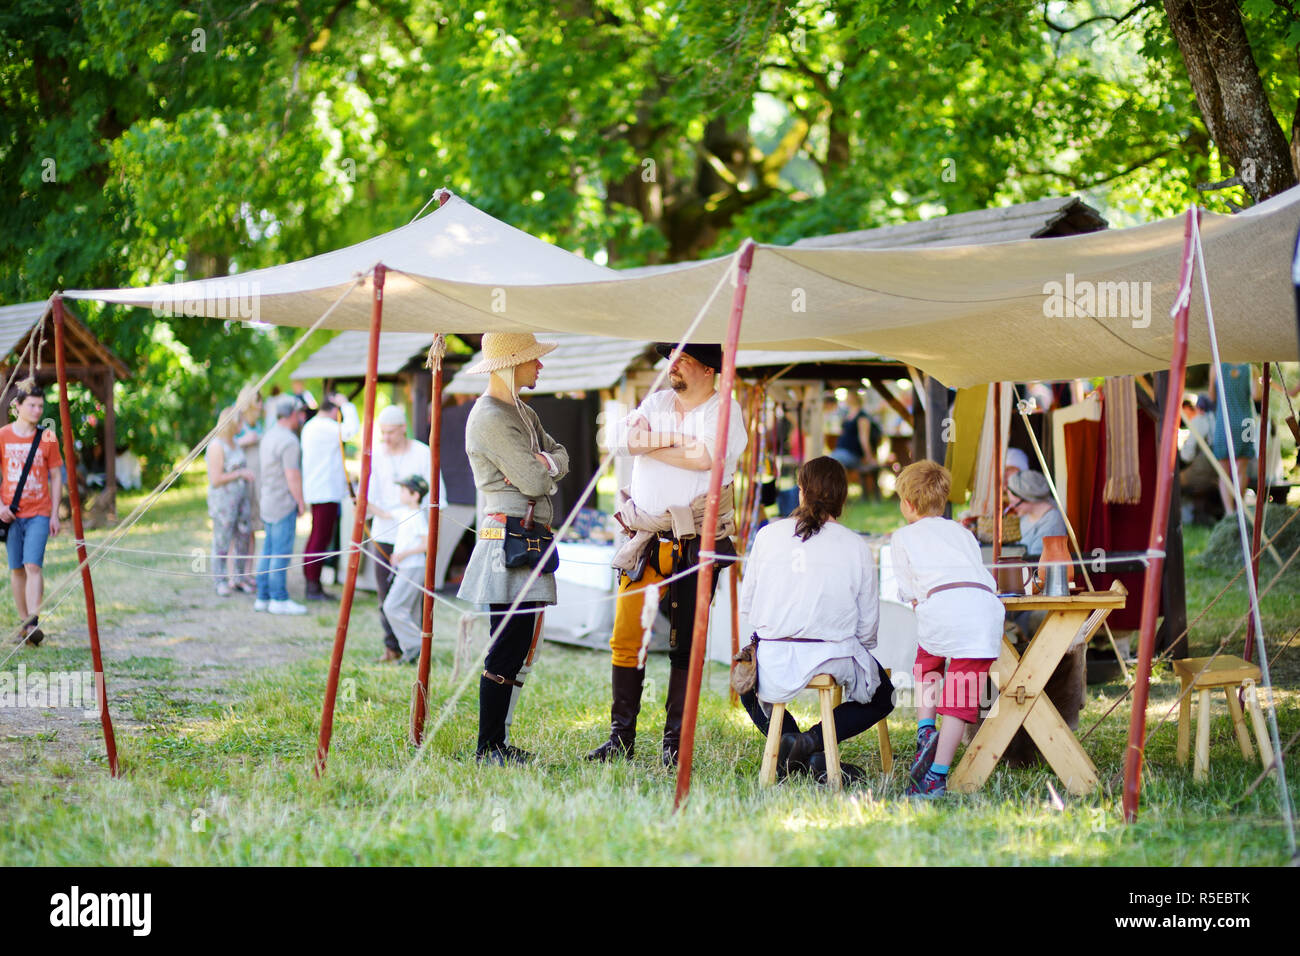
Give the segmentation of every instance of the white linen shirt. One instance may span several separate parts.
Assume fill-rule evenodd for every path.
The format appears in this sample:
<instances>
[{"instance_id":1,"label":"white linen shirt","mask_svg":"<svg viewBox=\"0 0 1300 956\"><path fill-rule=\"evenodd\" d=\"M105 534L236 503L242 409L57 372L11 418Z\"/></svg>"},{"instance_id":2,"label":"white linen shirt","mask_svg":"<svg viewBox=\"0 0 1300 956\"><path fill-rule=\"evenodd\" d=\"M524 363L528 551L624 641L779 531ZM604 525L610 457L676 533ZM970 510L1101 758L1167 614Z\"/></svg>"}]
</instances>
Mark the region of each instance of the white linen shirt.
<instances>
[{"instance_id":1,"label":"white linen shirt","mask_svg":"<svg viewBox=\"0 0 1300 956\"><path fill-rule=\"evenodd\" d=\"M880 668L869 652L876 645L879 616L879 599L876 568L870 548L860 536L837 522L828 522L805 542L795 534L796 520L789 517L761 528L746 562L739 606L748 633L758 633L758 697L765 702L784 702L794 698L818 672L831 674L845 687L847 699L868 702L879 686ZM820 639L816 643L773 640L790 637Z\"/></svg>"},{"instance_id":2,"label":"white linen shirt","mask_svg":"<svg viewBox=\"0 0 1300 956\"><path fill-rule=\"evenodd\" d=\"M703 442L711 458L715 455L717 421L721 408L721 397L717 391L707 400L683 415L676 410L674 389L664 388L649 394L635 412L621 423L616 444L618 453L628 455L627 436L631 422L638 416L645 418L652 433L678 433ZM644 511L651 514L661 514L673 506L685 506L709 489L710 470L690 470L659 461L647 455L633 456L634 465L630 485L631 499ZM724 460L723 485L729 484L733 479L739 458L746 445L747 437L739 403L731 397L731 409Z\"/></svg>"},{"instance_id":3,"label":"white linen shirt","mask_svg":"<svg viewBox=\"0 0 1300 956\"><path fill-rule=\"evenodd\" d=\"M397 526L393 554L408 550L418 545L421 539L427 537L427 527L428 515L426 507L422 505L418 508L399 505L391 512ZM423 569L425 562L425 553L415 553L404 558L397 566L401 570ZM422 577L418 583L423 584Z\"/></svg>"},{"instance_id":4,"label":"white linen shirt","mask_svg":"<svg viewBox=\"0 0 1300 956\"><path fill-rule=\"evenodd\" d=\"M392 455L377 434L373 445L371 471L367 495L367 499L392 514L401 506L398 481L413 474L418 475L429 482L430 470L430 448L420 441L408 439L406 450L398 455ZM386 545L393 545L397 538L398 522L392 519L385 519L376 514L373 519L372 538ZM440 496L440 505L445 503L445 494Z\"/></svg>"},{"instance_id":5,"label":"white linen shirt","mask_svg":"<svg viewBox=\"0 0 1300 956\"><path fill-rule=\"evenodd\" d=\"M890 539L890 550L900 598L904 602L915 602L919 645L931 654L948 658L996 659L1003 631L1004 611L992 575L983 565L978 541L973 534L954 521L933 516L920 519L893 533ZM970 588L949 589L927 598L927 594L937 586L959 582L981 583L991 591Z\"/></svg>"},{"instance_id":6,"label":"white linen shirt","mask_svg":"<svg viewBox=\"0 0 1300 956\"><path fill-rule=\"evenodd\" d=\"M354 405L348 401L341 406L342 421L337 422L319 413L302 426L301 435L304 497L307 504L340 503L348 492L340 443L350 440L360 431L360 421Z\"/></svg>"}]
</instances>

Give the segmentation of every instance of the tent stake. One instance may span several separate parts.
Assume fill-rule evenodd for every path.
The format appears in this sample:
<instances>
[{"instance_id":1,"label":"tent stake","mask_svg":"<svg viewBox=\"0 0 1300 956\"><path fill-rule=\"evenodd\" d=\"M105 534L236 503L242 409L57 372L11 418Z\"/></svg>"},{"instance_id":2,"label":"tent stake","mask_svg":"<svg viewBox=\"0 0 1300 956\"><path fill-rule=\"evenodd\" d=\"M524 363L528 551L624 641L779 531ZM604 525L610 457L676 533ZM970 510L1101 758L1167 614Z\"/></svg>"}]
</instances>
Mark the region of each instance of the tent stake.
<instances>
[{"instance_id":1,"label":"tent stake","mask_svg":"<svg viewBox=\"0 0 1300 956\"><path fill-rule=\"evenodd\" d=\"M1251 574L1258 586L1260 552L1269 492L1267 481L1268 439L1270 406L1270 364L1265 361L1263 368L1260 431L1258 445L1256 501L1251 544L1252 564ZM1255 619L1251 614L1248 618L1243 654L1244 660L1251 661L1253 657L1255 638Z\"/></svg>"},{"instance_id":2,"label":"tent stake","mask_svg":"<svg viewBox=\"0 0 1300 956\"><path fill-rule=\"evenodd\" d=\"M360 545L364 530L371 465L377 383L377 363L386 268L382 263L375 266L373 274L374 291L366 379L361 469L346 580L341 600L322 713L319 738L314 767L315 777L320 778L325 771L330 742L341 665L360 560Z\"/></svg>"},{"instance_id":3,"label":"tent stake","mask_svg":"<svg viewBox=\"0 0 1300 956\"><path fill-rule=\"evenodd\" d=\"M109 769L111 777L120 777L114 730L109 709L99 636L93 584L85 546L80 494L77 482L77 458L69 404L65 349L64 310L61 294L53 296L53 310L57 374L60 391L59 401L65 463L69 477L68 486L77 555L82 577L90 645L96 682L96 695L104 736ZM108 403L111 409L111 394Z\"/></svg>"},{"instance_id":4,"label":"tent stake","mask_svg":"<svg viewBox=\"0 0 1300 956\"><path fill-rule=\"evenodd\" d=\"M1172 482L1176 474L1177 437L1187 360L1189 314L1192 279L1193 244L1193 222L1199 223L1200 209L1194 206L1187 213L1182 267L1174 316L1174 341L1165 397L1155 501L1148 543L1149 558L1143 584L1138 657L1126 754L1122 804L1125 823L1136 823L1140 797L1148 696L1155 636L1155 625L1164 561L1160 555L1166 544L1166 531Z\"/></svg>"},{"instance_id":5,"label":"tent stake","mask_svg":"<svg viewBox=\"0 0 1300 956\"><path fill-rule=\"evenodd\" d=\"M707 504L702 527L690 664L679 751L679 764L674 810L679 810L689 794L695 733L706 643L715 558L716 530L735 375L736 354L748 280L755 248L753 240L746 240L738 255L735 292L723 360L722 378L719 388L720 404Z\"/></svg>"},{"instance_id":6,"label":"tent stake","mask_svg":"<svg viewBox=\"0 0 1300 956\"><path fill-rule=\"evenodd\" d=\"M430 497L427 529L421 648L416 681L414 685L409 733L410 742L418 748L423 739L427 711L428 683L431 659L433 599L440 527L440 441L442 412L441 397L443 389L445 336L438 334L429 352L432 376L429 442L430 452Z\"/></svg>"}]
</instances>

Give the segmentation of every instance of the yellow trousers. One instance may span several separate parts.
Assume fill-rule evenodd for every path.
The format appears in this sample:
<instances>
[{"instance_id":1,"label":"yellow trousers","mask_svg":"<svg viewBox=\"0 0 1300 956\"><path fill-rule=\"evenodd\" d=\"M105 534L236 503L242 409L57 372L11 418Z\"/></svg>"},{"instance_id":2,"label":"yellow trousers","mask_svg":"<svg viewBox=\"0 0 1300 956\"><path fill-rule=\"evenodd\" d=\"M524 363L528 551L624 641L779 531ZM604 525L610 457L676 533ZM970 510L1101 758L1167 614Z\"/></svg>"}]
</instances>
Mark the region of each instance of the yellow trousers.
<instances>
[{"instance_id":1,"label":"yellow trousers","mask_svg":"<svg viewBox=\"0 0 1300 956\"><path fill-rule=\"evenodd\" d=\"M664 579L655 566L647 562L642 579L633 583L625 572L620 574L619 591L611 640L612 662L614 666L633 668L638 667L638 657L644 634L641 617L645 599L644 592L648 586L656 584ZM671 572L678 543L660 540L658 565Z\"/></svg>"}]
</instances>

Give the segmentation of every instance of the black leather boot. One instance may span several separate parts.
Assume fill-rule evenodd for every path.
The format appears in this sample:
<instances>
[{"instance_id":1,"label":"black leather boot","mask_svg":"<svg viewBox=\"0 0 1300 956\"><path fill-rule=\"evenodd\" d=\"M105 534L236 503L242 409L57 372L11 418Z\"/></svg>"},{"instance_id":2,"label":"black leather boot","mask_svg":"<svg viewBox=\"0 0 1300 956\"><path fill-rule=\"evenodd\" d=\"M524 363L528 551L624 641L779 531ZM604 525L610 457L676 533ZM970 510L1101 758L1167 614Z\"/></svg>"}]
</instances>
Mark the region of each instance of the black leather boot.
<instances>
[{"instance_id":1,"label":"black leather boot","mask_svg":"<svg viewBox=\"0 0 1300 956\"><path fill-rule=\"evenodd\" d=\"M670 667L667 697L665 708L666 712L662 744L662 762L665 767L671 768L677 765L689 671Z\"/></svg>"},{"instance_id":2,"label":"black leather boot","mask_svg":"<svg viewBox=\"0 0 1300 956\"><path fill-rule=\"evenodd\" d=\"M585 755L587 760L606 761L619 757L631 759L633 755L637 719L639 712L644 675L644 671L638 668L621 667L614 665L612 669L612 687L611 728L609 740Z\"/></svg>"},{"instance_id":3,"label":"black leather boot","mask_svg":"<svg viewBox=\"0 0 1300 956\"><path fill-rule=\"evenodd\" d=\"M480 761L488 752L504 750L505 746L505 720L514 687L509 683L503 684L490 679L486 676L481 676L479 695L479 730L476 750Z\"/></svg>"}]
</instances>

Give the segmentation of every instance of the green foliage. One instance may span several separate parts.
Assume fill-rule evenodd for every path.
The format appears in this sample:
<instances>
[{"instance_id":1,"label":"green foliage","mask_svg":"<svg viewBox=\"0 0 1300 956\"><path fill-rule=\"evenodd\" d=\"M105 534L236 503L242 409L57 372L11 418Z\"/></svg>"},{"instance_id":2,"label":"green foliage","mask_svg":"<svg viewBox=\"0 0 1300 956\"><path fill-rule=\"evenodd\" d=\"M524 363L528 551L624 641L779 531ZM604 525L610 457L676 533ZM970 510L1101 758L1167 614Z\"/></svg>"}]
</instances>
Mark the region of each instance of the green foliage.
<instances>
[{"instance_id":1,"label":"green foliage","mask_svg":"<svg viewBox=\"0 0 1300 956\"><path fill-rule=\"evenodd\" d=\"M630 2L626 0L485 0L476 4L315 0L286 4L17 0L0 11L0 177L12 199L0 209L0 302L42 298L55 288L142 284L238 272L316 254L405 224L444 183L494 215L579 253L623 265L706 256L735 247L745 235L774 242L1080 191L1118 226L1176 212L1197 198L1220 211L1247 200L1240 189L1202 195L1194 185L1228 175L1201 118L1160 5L1006 0L983 4L854 0ZM122 394L124 422L151 462L163 463L288 340L281 332L91 309L88 322L139 375ZM1241 11L1274 110L1287 129L1297 101L1299 30L1288 3L1248 0Z\"/></svg>"}]
</instances>

